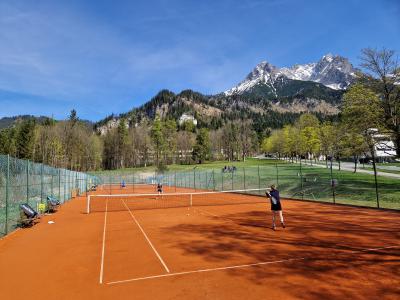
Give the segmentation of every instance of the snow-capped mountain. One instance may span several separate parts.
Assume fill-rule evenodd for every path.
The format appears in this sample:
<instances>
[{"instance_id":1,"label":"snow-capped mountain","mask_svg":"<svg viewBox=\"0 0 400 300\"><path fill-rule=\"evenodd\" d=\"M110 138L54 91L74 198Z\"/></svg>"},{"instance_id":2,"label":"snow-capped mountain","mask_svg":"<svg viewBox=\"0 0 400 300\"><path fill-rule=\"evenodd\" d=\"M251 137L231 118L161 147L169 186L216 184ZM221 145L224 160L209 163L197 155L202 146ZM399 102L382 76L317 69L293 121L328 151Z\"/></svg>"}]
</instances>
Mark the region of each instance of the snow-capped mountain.
<instances>
[{"instance_id":1,"label":"snow-capped mountain","mask_svg":"<svg viewBox=\"0 0 400 300\"><path fill-rule=\"evenodd\" d=\"M287 78L287 79L303 81L310 81L323 84L325 86L337 90L342 90L347 88L354 80L356 75L356 71L346 58L339 56L335 56L331 54L326 54L321 60L316 63L312 63L301 65L295 65L289 68L285 67L281 68L276 67L265 61L258 64L246 78L236 86L224 93L225 95L240 94L244 92L249 91L255 86L259 84L266 84L274 90L275 81L281 81Z\"/></svg>"}]
</instances>

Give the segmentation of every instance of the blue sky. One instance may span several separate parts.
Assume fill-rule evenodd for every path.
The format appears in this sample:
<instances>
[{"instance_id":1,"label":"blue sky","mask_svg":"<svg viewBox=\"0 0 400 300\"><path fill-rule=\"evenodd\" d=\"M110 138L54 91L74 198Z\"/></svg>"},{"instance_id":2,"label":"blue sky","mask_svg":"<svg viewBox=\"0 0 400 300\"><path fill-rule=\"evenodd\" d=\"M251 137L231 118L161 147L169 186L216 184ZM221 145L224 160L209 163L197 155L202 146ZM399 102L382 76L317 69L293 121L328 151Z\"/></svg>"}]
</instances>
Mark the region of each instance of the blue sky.
<instances>
[{"instance_id":1,"label":"blue sky","mask_svg":"<svg viewBox=\"0 0 400 300\"><path fill-rule=\"evenodd\" d=\"M160 90L165 88L177 92L189 88L209 95L229 89L243 79L258 62L265 60L280 67L317 61L326 53L338 54L349 58L354 65L358 67L360 50L366 47L384 47L395 50L400 56L400 0L338 0L334 1L310 0L212 0L194 1L186 0L108 1L36 1L0 0L0 117L22 114L47 115L62 119L67 117L71 109L75 108L81 118L97 121L112 113L125 112L147 101Z\"/></svg>"}]
</instances>

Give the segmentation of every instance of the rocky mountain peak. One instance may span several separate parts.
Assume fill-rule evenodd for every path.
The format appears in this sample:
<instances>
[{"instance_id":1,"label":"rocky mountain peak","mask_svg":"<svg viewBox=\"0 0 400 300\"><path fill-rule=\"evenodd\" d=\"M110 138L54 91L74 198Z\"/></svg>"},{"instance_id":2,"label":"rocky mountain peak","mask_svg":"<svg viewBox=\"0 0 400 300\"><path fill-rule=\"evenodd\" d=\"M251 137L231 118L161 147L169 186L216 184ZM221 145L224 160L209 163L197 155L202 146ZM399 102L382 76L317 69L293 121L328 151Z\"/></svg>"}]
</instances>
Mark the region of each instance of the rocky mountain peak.
<instances>
[{"instance_id":1,"label":"rocky mountain peak","mask_svg":"<svg viewBox=\"0 0 400 300\"><path fill-rule=\"evenodd\" d=\"M345 89L355 80L355 71L356 71L348 59L341 56L329 53L325 55L317 62L305 64L297 64L291 67L279 68L265 61L259 63L245 79L236 86L225 92L225 95L239 94L247 91L259 83L274 84L274 82L279 76L283 76L289 79L304 81L311 81L320 83L332 89L339 90Z\"/></svg>"}]
</instances>

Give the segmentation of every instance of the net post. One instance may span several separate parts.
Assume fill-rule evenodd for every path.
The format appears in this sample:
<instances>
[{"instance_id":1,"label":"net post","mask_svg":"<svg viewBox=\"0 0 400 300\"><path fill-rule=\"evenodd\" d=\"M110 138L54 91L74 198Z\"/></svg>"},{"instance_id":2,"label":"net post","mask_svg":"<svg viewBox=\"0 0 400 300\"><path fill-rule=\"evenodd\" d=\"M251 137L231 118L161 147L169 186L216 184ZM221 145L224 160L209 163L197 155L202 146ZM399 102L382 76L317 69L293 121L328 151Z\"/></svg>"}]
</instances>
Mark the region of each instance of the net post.
<instances>
[{"instance_id":1,"label":"net post","mask_svg":"<svg viewBox=\"0 0 400 300\"><path fill-rule=\"evenodd\" d=\"M87 204L86 213L89 214L90 212L90 197L91 197L90 193L87 197Z\"/></svg>"},{"instance_id":2,"label":"net post","mask_svg":"<svg viewBox=\"0 0 400 300\"><path fill-rule=\"evenodd\" d=\"M194 194L190 193L190 207L194 206L193 205L193 195Z\"/></svg>"},{"instance_id":3,"label":"net post","mask_svg":"<svg viewBox=\"0 0 400 300\"><path fill-rule=\"evenodd\" d=\"M276 183L279 189L279 170L277 162L275 165L276 167Z\"/></svg>"}]
</instances>

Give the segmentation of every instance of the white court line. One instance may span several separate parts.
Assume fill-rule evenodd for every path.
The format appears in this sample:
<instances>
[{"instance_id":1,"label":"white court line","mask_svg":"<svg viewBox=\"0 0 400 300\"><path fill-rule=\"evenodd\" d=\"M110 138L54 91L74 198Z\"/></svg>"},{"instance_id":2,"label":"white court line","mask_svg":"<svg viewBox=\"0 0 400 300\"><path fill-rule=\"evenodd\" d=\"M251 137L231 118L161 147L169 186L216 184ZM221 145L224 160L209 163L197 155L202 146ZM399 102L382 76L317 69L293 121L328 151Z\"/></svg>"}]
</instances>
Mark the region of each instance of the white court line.
<instances>
[{"instance_id":1,"label":"white court line","mask_svg":"<svg viewBox=\"0 0 400 300\"><path fill-rule=\"evenodd\" d=\"M197 208L194 210L200 211L198 212L202 212L209 215L214 217L223 218L223 217L216 215L202 209ZM225 217L224 219L226 219Z\"/></svg>"},{"instance_id":2,"label":"white court line","mask_svg":"<svg viewBox=\"0 0 400 300\"><path fill-rule=\"evenodd\" d=\"M243 268L257 266L271 264L281 263L285 262L303 260L307 258L291 258L293 259L289 259L274 261L263 262L248 264L232 266L214 268L206 269L202 269L198 270L181 272L165 274L138 278L123 280L119 281L115 281L107 283L109 285L121 283L151 279L166 277L176 276L196 273L209 272L221 270L235 269L239 268Z\"/></svg>"},{"instance_id":3,"label":"white court line","mask_svg":"<svg viewBox=\"0 0 400 300\"><path fill-rule=\"evenodd\" d=\"M263 265L275 264L309 259L312 260L319 260L315 259L304 257L300 258L295 258L282 260L263 262L248 264L231 266L205 269L196 270L181 272L150 276L137 278L123 280L110 282L106 283L109 285L138 281L153 279L167 277L177 276L190 274L208 272L225 270L234 269L245 268ZM399 248L400 246L391 246L375 248L366 249L358 250L350 252L351 253L356 253L372 251L387 249L392 248Z\"/></svg>"},{"instance_id":4,"label":"white court line","mask_svg":"<svg viewBox=\"0 0 400 300\"><path fill-rule=\"evenodd\" d=\"M167 273L171 273L170 272L167 266L155 248L146 234L141 226L138 222L134 215L133 215L131 211L126 204L124 200L123 201L123 202L128 211L135 222L143 234L149 244L153 250L163 266L167 272Z\"/></svg>"},{"instance_id":5,"label":"white court line","mask_svg":"<svg viewBox=\"0 0 400 300\"><path fill-rule=\"evenodd\" d=\"M391 246L376 248L362 249L350 252L351 253L355 253L366 252L380 250L388 249L393 248L399 248L400 246L396 246L398 245L395 246Z\"/></svg>"},{"instance_id":6,"label":"white court line","mask_svg":"<svg viewBox=\"0 0 400 300\"><path fill-rule=\"evenodd\" d=\"M101 259L100 276L100 284L102 284L103 280L104 266L104 262L105 248L105 244L106 226L107 216L108 208L107 210L108 204L108 199L106 202L106 206L104 222L103 236L102 253Z\"/></svg>"}]
</instances>

